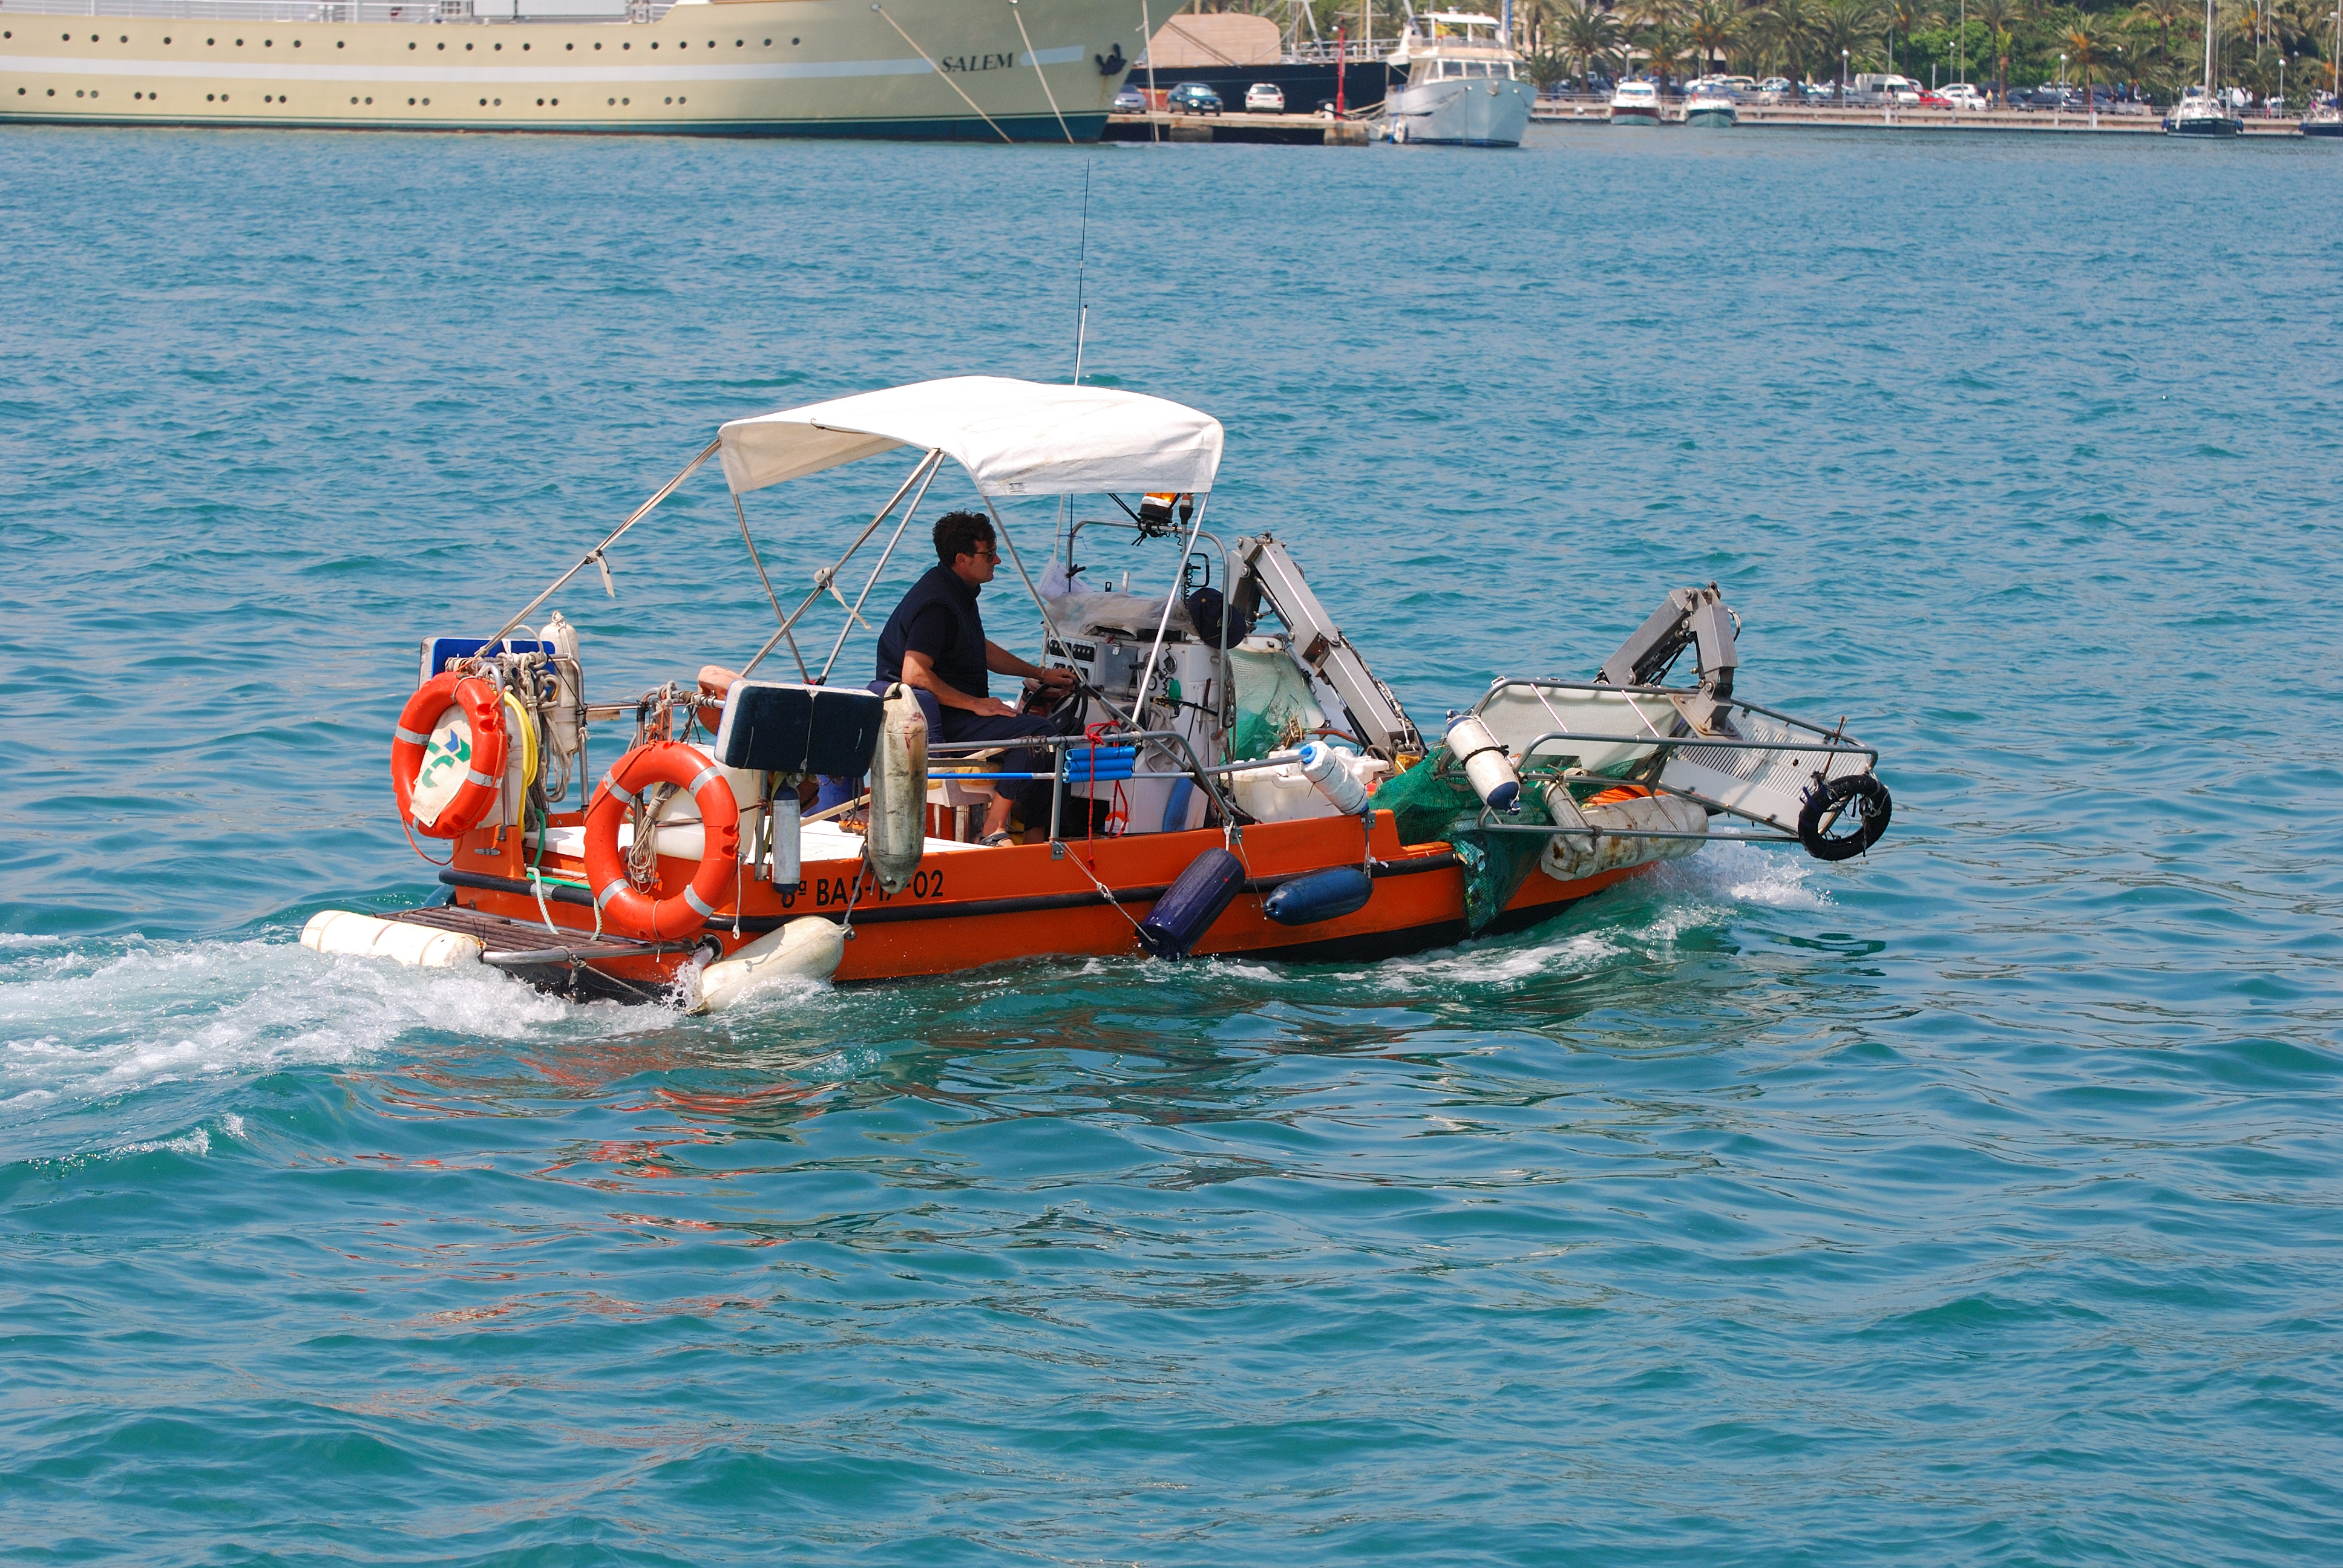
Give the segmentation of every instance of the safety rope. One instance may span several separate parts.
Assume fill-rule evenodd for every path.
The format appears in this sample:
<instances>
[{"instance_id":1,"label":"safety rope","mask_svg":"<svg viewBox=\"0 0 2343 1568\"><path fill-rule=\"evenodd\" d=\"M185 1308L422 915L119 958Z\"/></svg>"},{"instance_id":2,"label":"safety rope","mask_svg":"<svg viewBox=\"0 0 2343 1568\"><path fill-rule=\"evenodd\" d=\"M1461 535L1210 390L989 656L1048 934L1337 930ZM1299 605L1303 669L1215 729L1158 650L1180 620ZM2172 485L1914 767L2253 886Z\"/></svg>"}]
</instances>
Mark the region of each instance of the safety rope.
<instances>
[{"instance_id":1,"label":"safety rope","mask_svg":"<svg viewBox=\"0 0 2343 1568\"><path fill-rule=\"evenodd\" d=\"M1139 922L1122 907L1112 890L1101 880L1091 868L1085 865L1081 855L1072 851L1069 845L1067 859L1079 869L1091 880L1107 903L1120 913L1132 928L1144 940L1143 930Z\"/></svg>"},{"instance_id":2,"label":"safety rope","mask_svg":"<svg viewBox=\"0 0 2343 1568\"><path fill-rule=\"evenodd\" d=\"M1001 136L1004 143L1013 143L1013 138L975 103L950 75L938 67L937 72L968 106ZM872 9L885 20L923 60L932 63L933 59L895 20L881 5L873 3Z\"/></svg>"},{"instance_id":3,"label":"safety rope","mask_svg":"<svg viewBox=\"0 0 2343 1568\"><path fill-rule=\"evenodd\" d=\"M1069 145L1074 145L1075 141L1056 102L1041 64L1033 49L1019 8L1019 0L1008 0L1027 54L1062 134Z\"/></svg>"}]
</instances>

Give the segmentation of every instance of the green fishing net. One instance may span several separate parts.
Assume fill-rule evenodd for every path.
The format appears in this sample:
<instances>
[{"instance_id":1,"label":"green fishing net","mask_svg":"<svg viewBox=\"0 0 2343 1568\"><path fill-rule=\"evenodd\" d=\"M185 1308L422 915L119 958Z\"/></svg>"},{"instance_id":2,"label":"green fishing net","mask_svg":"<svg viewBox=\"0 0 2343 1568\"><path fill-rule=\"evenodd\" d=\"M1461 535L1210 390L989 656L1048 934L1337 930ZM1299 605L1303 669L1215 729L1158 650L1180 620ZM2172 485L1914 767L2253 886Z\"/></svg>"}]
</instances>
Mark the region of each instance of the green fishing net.
<instances>
[{"instance_id":1,"label":"green fishing net","mask_svg":"<svg viewBox=\"0 0 2343 1568\"><path fill-rule=\"evenodd\" d=\"M1444 767L1446 756L1435 753L1405 773L1383 782L1372 798L1375 809L1392 810L1402 843L1449 842L1466 869L1465 910L1469 930L1477 935L1502 910L1536 865L1546 841L1542 835L1490 833L1477 826L1481 807L1461 768ZM1536 791L1523 789L1519 815L1499 819L1508 825L1545 826L1551 821Z\"/></svg>"},{"instance_id":2,"label":"green fishing net","mask_svg":"<svg viewBox=\"0 0 2343 1568\"><path fill-rule=\"evenodd\" d=\"M1297 744L1326 722L1323 713L1312 697L1308 679L1285 654L1232 648L1229 653L1237 717L1229 739L1229 760L1257 759L1282 748Z\"/></svg>"}]
</instances>

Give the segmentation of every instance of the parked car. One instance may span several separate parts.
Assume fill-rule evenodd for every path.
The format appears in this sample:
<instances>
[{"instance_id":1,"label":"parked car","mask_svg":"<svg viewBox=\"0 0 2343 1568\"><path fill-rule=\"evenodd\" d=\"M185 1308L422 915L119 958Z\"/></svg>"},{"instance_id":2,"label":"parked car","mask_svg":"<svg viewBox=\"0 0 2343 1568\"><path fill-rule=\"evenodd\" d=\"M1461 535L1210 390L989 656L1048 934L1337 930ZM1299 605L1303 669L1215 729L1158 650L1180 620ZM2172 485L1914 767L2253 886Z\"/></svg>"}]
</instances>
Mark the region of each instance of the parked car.
<instances>
[{"instance_id":1,"label":"parked car","mask_svg":"<svg viewBox=\"0 0 2343 1568\"><path fill-rule=\"evenodd\" d=\"M1198 115L1221 115L1223 111L1223 104L1218 94L1207 85L1194 82L1183 82L1173 86L1167 96L1167 107L1171 112Z\"/></svg>"},{"instance_id":2,"label":"parked car","mask_svg":"<svg viewBox=\"0 0 2343 1568\"><path fill-rule=\"evenodd\" d=\"M1272 83L1254 83L1247 89L1244 99L1244 110L1248 113L1282 114L1285 109L1285 98L1281 87Z\"/></svg>"},{"instance_id":3,"label":"parked car","mask_svg":"<svg viewBox=\"0 0 2343 1568\"><path fill-rule=\"evenodd\" d=\"M1918 95L1916 106L1926 109L1950 110L1954 106L1951 100L1934 89L1925 89Z\"/></svg>"},{"instance_id":4,"label":"parked car","mask_svg":"<svg viewBox=\"0 0 2343 1568\"><path fill-rule=\"evenodd\" d=\"M1983 111L1989 106L1989 100L1975 85L1963 83L1946 85L1936 90L1956 110L1970 112Z\"/></svg>"},{"instance_id":5,"label":"parked car","mask_svg":"<svg viewBox=\"0 0 2343 1568\"><path fill-rule=\"evenodd\" d=\"M1755 90L1762 95L1786 95L1792 91L1793 85L1788 78L1776 75L1757 82Z\"/></svg>"},{"instance_id":6,"label":"parked car","mask_svg":"<svg viewBox=\"0 0 2343 1568\"><path fill-rule=\"evenodd\" d=\"M1136 85L1125 85L1114 97L1111 112L1117 114L1130 114L1145 113L1148 108L1147 95Z\"/></svg>"}]
</instances>

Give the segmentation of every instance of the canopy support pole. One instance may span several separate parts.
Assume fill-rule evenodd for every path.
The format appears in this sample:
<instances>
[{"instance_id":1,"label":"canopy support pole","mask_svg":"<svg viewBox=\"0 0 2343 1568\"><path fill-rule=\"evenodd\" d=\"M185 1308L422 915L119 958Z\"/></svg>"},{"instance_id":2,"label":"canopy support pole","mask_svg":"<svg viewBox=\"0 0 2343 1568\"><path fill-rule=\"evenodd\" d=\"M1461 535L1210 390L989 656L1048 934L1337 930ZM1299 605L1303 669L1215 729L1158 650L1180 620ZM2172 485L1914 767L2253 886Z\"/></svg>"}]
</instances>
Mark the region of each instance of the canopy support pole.
<instances>
[{"instance_id":1,"label":"canopy support pole","mask_svg":"<svg viewBox=\"0 0 2343 1568\"><path fill-rule=\"evenodd\" d=\"M776 614L777 621L786 623L787 617L779 605L778 598L753 543L739 498L736 493L732 498L742 535L752 562ZM812 684L812 678L792 637L788 637L789 641L803 678L809 684Z\"/></svg>"},{"instance_id":2,"label":"canopy support pole","mask_svg":"<svg viewBox=\"0 0 2343 1568\"><path fill-rule=\"evenodd\" d=\"M852 607L816 683L825 685L864 604L917 511L940 466L940 460L929 466L927 477L904 509L901 520Z\"/></svg>"},{"instance_id":3,"label":"canopy support pole","mask_svg":"<svg viewBox=\"0 0 2343 1568\"><path fill-rule=\"evenodd\" d=\"M606 550L683 483L686 478L719 450L720 438L710 443L672 479L649 498L603 540L507 622L486 644L492 648L587 566L602 558Z\"/></svg>"},{"instance_id":4,"label":"canopy support pole","mask_svg":"<svg viewBox=\"0 0 2343 1568\"><path fill-rule=\"evenodd\" d=\"M902 483L896 493L832 566L816 574L816 586L783 621L781 626L744 665L740 673L744 678L787 637L794 624L830 587L836 573L867 540L930 467L940 461L941 448L930 448Z\"/></svg>"},{"instance_id":5,"label":"canopy support pole","mask_svg":"<svg viewBox=\"0 0 2343 1568\"><path fill-rule=\"evenodd\" d=\"M1036 585L1025 568L992 498L986 496L983 500L994 522L997 538L1008 547L1011 560L1043 620L1045 635L1043 659L1047 659L1052 642L1063 648L1064 642ZM1136 728L1135 720L1119 709L1104 694L1094 691L1101 703L1125 723Z\"/></svg>"},{"instance_id":6,"label":"canopy support pole","mask_svg":"<svg viewBox=\"0 0 2343 1568\"><path fill-rule=\"evenodd\" d=\"M1210 498L1208 493L1198 500L1179 566L1167 590L1167 598L1145 670L1137 690L1135 708L1143 714L1153 671L1161 654L1172 610L1178 598L1182 575L1202 526ZM1223 605L1223 628L1226 625L1226 608Z\"/></svg>"}]
</instances>

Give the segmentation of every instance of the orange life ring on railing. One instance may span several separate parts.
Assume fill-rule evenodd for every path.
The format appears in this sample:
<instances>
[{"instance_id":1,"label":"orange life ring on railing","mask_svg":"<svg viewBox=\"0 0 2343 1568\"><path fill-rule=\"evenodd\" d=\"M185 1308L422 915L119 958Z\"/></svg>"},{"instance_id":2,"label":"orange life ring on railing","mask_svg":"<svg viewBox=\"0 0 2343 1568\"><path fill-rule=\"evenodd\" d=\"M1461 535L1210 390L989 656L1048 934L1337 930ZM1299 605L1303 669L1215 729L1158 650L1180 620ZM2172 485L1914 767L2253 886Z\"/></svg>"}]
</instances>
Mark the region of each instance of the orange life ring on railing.
<instances>
[{"instance_id":1,"label":"orange life ring on railing","mask_svg":"<svg viewBox=\"0 0 2343 1568\"><path fill-rule=\"evenodd\" d=\"M739 816L737 804L724 774L701 752L678 741L658 741L623 754L598 787L587 810L584 855L589 887L608 924L625 934L653 940L697 932L715 913L719 900L731 895L738 873ZM618 841L618 829L646 789L661 782L689 789L700 809L704 852L690 883L679 893L659 900L630 883Z\"/></svg>"},{"instance_id":2,"label":"orange life ring on railing","mask_svg":"<svg viewBox=\"0 0 2343 1568\"><path fill-rule=\"evenodd\" d=\"M498 802L505 772L508 738L501 696L490 681L449 671L436 676L420 687L407 701L395 728L391 760L394 790L401 816L426 836L453 839L485 821ZM413 796L433 732L449 708L460 708L471 730L472 748L463 785L430 824L414 819Z\"/></svg>"}]
</instances>

